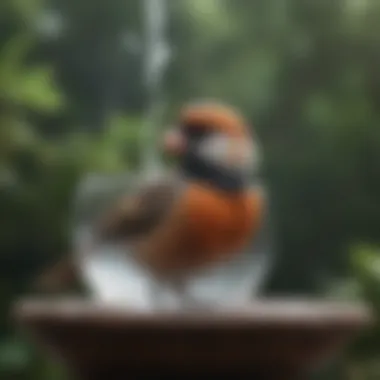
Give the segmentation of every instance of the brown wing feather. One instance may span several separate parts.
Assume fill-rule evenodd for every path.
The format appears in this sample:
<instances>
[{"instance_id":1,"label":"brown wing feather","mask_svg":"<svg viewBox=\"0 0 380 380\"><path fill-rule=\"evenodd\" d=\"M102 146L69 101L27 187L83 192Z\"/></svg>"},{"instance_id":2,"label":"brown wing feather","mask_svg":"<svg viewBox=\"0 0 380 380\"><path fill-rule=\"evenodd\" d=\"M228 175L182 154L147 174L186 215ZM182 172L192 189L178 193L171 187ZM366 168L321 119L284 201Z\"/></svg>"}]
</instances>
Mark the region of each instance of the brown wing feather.
<instances>
[{"instance_id":1,"label":"brown wing feather","mask_svg":"<svg viewBox=\"0 0 380 380\"><path fill-rule=\"evenodd\" d=\"M99 241L123 241L141 237L151 232L166 216L172 207L178 193L180 184L179 181L165 179L154 183L141 189L140 193L134 196L128 195L116 201L112 207L104 214L96 224L94 231L95 239Z\"/></svg>"},{"instance_id":2,"label":"brown wing feather","mask_svg":"<svg viewBox=\"0 0 380 380\"><path fill-rule=\"evenodd\" d=\"M187 210L183 206L183 200L179 196L178 203L171 206L170 211L155 230L145 239L140 239L135 246L135 251L137 255L136 259L143 265L150 269L156 276L169 276L176 272L177 276L181 270L187 268L189 255L192 250L192 241L189 227L187 224Z\"/></svg>"}]
</instances>

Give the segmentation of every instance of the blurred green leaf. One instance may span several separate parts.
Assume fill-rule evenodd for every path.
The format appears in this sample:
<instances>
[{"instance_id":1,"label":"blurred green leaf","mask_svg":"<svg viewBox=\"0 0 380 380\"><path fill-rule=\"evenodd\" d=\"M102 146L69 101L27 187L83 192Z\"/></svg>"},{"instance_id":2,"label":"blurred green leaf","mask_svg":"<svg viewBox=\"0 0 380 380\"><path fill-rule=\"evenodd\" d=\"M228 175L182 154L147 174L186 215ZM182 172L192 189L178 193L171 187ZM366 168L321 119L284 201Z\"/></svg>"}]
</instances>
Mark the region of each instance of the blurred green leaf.
<instances>
[{"instance_id":1,"label":"blurred green leaf","mask_svg":"<svg viewBox=\"0 0 380 380\"><path fill-rule=\"evenodd\" d=\"M60 110L63 105L63 97L56 87L53 84L52 72L50 68L40 67L35 68L30 68L20 75L17 82L13 84L11 95L16 104L21 104L36 111L43 112L54 112Z\"/></svg>"},{"instance_id":2,"label":"blurred green leaf","mask_svg":"<svg viewBox=\"0 0 380 380\"><path fill-rule=\"evenodd\" d=\"M370 245L362 244L357 246L353 249L352 258L353 267L356 274L362 279L370 282L375 285L377 283L380 292L380 249Z\"/></svg>"},{"instance_id":3,"label":"blurred green leaf","mask_svg":"<svg viewBox=\"0 0 380 380\"><path fill-rule=\"evenodd\" d=\"M11 3L13 8L17 13L19 17L25 21L25 20L29 20L34 18L41 11L42 7L46 2L45 0L12 0Z\"/></svg>"},{"instance_id":4,"label":"blurred green leaf","mask_svg":"<svg viewBox=\"0 0 380 380\"><path fill-rule=\"evenodd\" d=\"M8 87L12 82L12 80L17 79L17 76L22 72L24 60L25 60L33 47L35 41L32 36L23 34L17 34L8 40L0 50L0 85Z\"/></svg>"}]
</instances>

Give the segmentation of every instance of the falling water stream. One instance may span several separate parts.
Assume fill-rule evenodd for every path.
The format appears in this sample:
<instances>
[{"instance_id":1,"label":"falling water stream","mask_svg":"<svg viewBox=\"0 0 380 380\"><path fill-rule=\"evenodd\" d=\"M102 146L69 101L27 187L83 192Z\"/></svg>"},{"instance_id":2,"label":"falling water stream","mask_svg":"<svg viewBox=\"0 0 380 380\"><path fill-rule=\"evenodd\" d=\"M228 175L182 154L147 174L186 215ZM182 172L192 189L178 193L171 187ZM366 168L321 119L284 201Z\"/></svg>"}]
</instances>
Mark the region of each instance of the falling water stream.
<instances>
[{"instance_id":1,"label":"falling water stream","mask_svg":"<svg viewBox=\"0 0 380 380\"><path fill-rule=\"evenodd\" d=\"M162 111L164 106L164 93L163 88L164 80L164 76L170 60L170 46L166 35L168 18L167 0L143 0L145 40L143 76L147 99L147 106L144 125L142 129L142 148L141 150L144 176L151 177L161 170L160 162L156 147L157 143L157 138L156 134L161 122Z\"/></svg>"}]
</instances>

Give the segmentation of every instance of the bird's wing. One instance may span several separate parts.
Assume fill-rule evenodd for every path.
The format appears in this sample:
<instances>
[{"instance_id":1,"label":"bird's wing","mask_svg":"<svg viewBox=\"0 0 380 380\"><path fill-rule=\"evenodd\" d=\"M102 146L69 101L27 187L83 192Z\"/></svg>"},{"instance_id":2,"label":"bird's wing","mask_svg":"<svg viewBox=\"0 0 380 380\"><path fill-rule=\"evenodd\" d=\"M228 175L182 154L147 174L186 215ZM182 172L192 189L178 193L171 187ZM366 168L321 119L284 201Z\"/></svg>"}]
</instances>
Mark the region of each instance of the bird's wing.
<instances>
[{"instance_id":1,"label":"bird's wing","mask_svg":"<svg viewBox=\"0 0 380 380\"><path fill-rule=\"evenodd\" d=\"M133 194L126 194L115 201L100 217L94 225L93 232L95 240L102 242L127 241L142 237L148 234L158 226L169 213L180 192L181 184L180 180L174 177L163 177L138 189L137 193Z\"/></svg>"}]
</instances>

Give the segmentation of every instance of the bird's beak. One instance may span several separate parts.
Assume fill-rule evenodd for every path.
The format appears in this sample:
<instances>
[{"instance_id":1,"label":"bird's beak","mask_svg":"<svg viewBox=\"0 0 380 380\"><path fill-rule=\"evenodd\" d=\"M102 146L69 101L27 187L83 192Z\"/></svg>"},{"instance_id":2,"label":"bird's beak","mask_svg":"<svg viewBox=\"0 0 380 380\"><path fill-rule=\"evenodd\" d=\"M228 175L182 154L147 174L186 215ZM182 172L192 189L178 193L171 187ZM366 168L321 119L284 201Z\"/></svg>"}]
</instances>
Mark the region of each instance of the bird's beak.
<instances>
[{"instance_id":1,"label":"bird's beak","mask_svg":"<svg viewBox=\"0 0 380 380\"><path fill-rule=\"evenodd\" d=\"M184 152L186 148L186 141L185 137L181 132L180 130L174 128L165 133L163 140L163 148L165 152L171 155L178 156L184 153Z\"/></svg>"}]
</instances>

